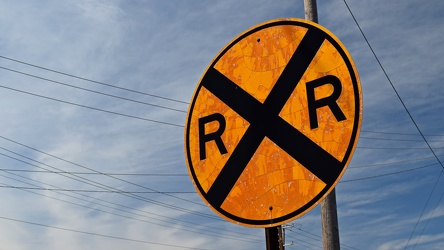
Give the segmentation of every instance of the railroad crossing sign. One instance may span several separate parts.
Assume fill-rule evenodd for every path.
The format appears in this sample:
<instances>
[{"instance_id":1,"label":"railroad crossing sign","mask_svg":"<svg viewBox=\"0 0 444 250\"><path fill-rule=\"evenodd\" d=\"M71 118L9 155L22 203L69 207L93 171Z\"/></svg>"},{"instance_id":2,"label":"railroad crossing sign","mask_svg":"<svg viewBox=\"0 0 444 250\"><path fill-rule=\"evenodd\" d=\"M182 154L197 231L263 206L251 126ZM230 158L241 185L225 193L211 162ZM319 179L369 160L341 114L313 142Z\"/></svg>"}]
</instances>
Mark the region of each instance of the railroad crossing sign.
<instances>
[{"instance_id":1,"label":"railroad crossing sign","mask_svg":"<svg viewBox=\"0 0 444 250\"><path fill-rule=\"evenodd\" d=\"M230 42L216 57L203 75L196 89L189 108L185 132L185 151L189 173L199 194L212 209L227 220L250 227L269 227L279 225L303 215L320 202L333 188L344 173L356 146L362 118L362 99L361 88L355 65L342 43L330 32L318 24L294 18L269 21L252 28Z\"/></svg>"}]
</instances>

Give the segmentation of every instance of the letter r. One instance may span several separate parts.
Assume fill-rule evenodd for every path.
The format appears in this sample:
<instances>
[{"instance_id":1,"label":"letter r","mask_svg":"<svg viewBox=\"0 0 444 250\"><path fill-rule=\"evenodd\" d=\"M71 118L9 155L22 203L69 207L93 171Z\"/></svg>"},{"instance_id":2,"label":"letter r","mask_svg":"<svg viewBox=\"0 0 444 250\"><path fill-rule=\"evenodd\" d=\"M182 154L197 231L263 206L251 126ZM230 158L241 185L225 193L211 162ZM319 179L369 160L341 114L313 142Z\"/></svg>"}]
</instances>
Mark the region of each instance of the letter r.
<instances>
[{"instance_id":1,"label":"letter r","mask_svg":"<svg viewBox=\"0 0 444 250\"><path fill-rule=\"evenodd\" d=\"M335 117L337 121L347 120L346 118L336 101L337 101L341 94L342 90L342 86L340 80L336 76L328 75L312 81L306 83L307 97L309 115L310 123L310 128L313 129L318 128L317 109L327 105ZM316 100L315 95L315 88L325 85L326 84L331 84L333 87L333 93L329 96L321 98L318 100Z\"/></svg>"},{"instance_id":2,"label":"letter r","mask_svg":"<svg viewBox=\"0 0 444 250\"><path fill-rule=\"evenodd\" d=\"M203 117L198 119L199 137L199 142L200 160L206 160L206 148L205 144L210 141L214 140L221 154L228 153L226 148L222 141L221 137L224 132L226 126L226 122L224 117L221 113L216 113L211 115ZM209 123L214 121L217 121L219 124L219 128L215 131L206 135L205 131L205 124Z\"/></svg>"}]
</instances>

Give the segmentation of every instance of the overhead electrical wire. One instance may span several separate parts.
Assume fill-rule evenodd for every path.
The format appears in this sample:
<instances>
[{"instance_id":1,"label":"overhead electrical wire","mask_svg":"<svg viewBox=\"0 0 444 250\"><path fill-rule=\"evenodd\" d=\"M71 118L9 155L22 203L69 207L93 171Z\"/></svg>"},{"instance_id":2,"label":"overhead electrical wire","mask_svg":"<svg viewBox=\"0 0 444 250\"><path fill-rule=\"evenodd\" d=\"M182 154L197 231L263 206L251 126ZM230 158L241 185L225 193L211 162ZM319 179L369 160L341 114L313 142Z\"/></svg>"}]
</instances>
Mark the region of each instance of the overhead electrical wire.
<instances>
[{"instance_id":1,"label":"overhead electrical wire","mask_svg":"<svg viewBox=\"0 0 444 250\"><path fill-rule=\"evenodd\" d=\"M82 175L101 175L124 176L143 176L143 177L147 176L160 177L158 176L165 177L188 177L190 174L184 174L162 173L108 173L85 172L65 171L38 170L22 169L0 168L0 170L8 171L13 172L21 172L38 173L53 174L66 173ZM352 169L365 168L376 167L406 163L430 159L434 159L434 157L425 157L421 158L418 158L405 160L374 164L362 165L350 165L347 169ZM440 158L444 155L439 155Z\"/></svg>"},{"instance_id":2,"label":"overhead electrical wire","mask_svg":"<svg viewBox=\"0 0 444 250\"><path fill-rule=\"evenodd\" d=\"M146 105L164 109L166 109L183 113L188 112L185 110L172 108L160 105L139 101L132 99L109 94L73 85L43 77L8 68L6 67L0 66L0 70L1 69L23 75L46 81L81 90L111 97L128 101ZM113 85L100 82L82 77L77 76L59 71L40 66L0 55L0 59L1 58L19 63L41 69L48 71L75 78L119 89L136 93L150 96L162 99L176 102L184 104L188 104L190 103L178 100L161 96L137 91L126 88L117 87ZM414 136L421 136L420 134L388 132L380 131L361 130L361 132L373 133L382 134L405 135ZM359 137L362 139L383 140L406 141L417 141L424 142L424 140L404 139L382 138L377 138L362 136ZM444 136L444 134L424 134L424 136ZM8 89L12 90L17 91L28 94L34 94L27 92L11 88ZM427 140L430 142L444 142L444 140ZM60 102L64 100L53 99ZM47 97L36 95L40 97L45 98ZM72 103L67 103L70 104L76 104Z\"/></svg>"},{"instance_id":3,"label":"overhead electrical wire","mask_svg":"<svg viewBox=\"0 0 444 250\"><path fill-rule=\"evenodd\" d=\"M125 218L135 220L160 226L164 226L166 227L180 229L180 227L169 225L162 224L154 222L138 219L131 217L107 211L100 209L87 206L77 203L65 200L31 191L29 191L33 188L25 187L19 187L18 190L24 191L32 194L41 196L62 202L92 210L104 213L106 213ZM121 211L139 216L138 214L118 209L98 203L72 196L73 195L62 194L62 195L81 200L90 203L96 204L115 210ZM51 191L55 191L55 193L59 193L61 189L50 189L40 188L36 185L35 185L9 177L2 175L0 176L31 185L35 187L34 190ZM4 186L9 186L13 189L13 186L7 185L0 183ZM190 232L197 232L191 230ZM188 229L183 231L189 231ZM72 191L75 192L77 191ZM89 197L92 198L94 197Z\"/></svg>"},{"instance_id":4,"label":"overhead electrical wire","mask_svg":"<svg viewBox=\"0 0 444 250\"><path fill-rule=\"evenodd\" d=\"M185 229L180 225L175 225L168 222L170 224L163 224L136 218L96 208L91 207L77 203L73 202L42 194L37 193L29 190L29 188L21 188L21 187L17 189L36 195L66 203L72 205L73 205L103 213L105 213L120 217L154 225L177 229L188 232L195 233L201 235L205 235L219 238L223 238L232 240L248 242L257 242L257 239L250 239L238 237L240 235L236 235L237 237L230 235L227 236L226 233L219 231L212 231L207 228L190 227L189 224ZM111 209L116 210L120 210L115 208L109 207ZM98 203L92 202L102 206L104 205ZM83 200L89 203L92 201ZM193 228L197 230L191 230L190 228ZM130 213L131 212L123 211L126 213ZM4 186L9 186L7 185L1 184ZM134 214L136 213L132 213L130 214ZM138 216L141 215L136 214Z\"/></svg>"},{"instance_id":5,"label":"overhead electrical wire","mask_svg":"<svg viewBox=\"0 0 444 250\"><path fill-rule=\"evenodd\" d=\"M413 117L410 112L391 80L386 71L375 52L369 42L353 13L347 3L346 0L343 0L348 10L356 24L363 37L372 53L377 62L384 74L389 83L403 107L410 119L424 141L427 145L432 154L433 154L438 162L441 166L442 170L444 167L442 163L439 159L430 145Z\"/></svg>"},{"instance_id":6,"label":"overhead electrical wire","mask_svg":"<svg viewBox=\"0 0 444 250\"><path fill-rule=\"evenodd\" d=\"M295 236L286 234L285 236L286 238L290 238L296 240L297 240L296 244L300 244L303 243L307 245L303 245L304 247L304 249L322 249L322 246L317 245L313 243L307 241L296 237ZM319 243L318 241L315 243ZM314 247L316 248L311 248Z\"/></svg>"},{"instance_id":7,"label":"overhead electrical wire","mask_svg":"<svg viewBox=\"0 0 444 250\"><path fill-rule=\"evenodd\" d=\"M99 188L103 188L101 184L99 183L93 183L89 182L89 180L85 178L76 178L76 176L68 173L69 172L60 171L61 173L57 175L59 175L64 177L67 178L89 185ZM46 170L47 171L52 171L50 170L45 168L31 163L25 161L11 156L3 153L0 153L0 155L29 165L37 168ZM29 160L32 160L28 157L25 156L6 149L1 147L0 148L1 149L19 156ZM33 160L38 163L44 165L48 167L52 167L52 166ZM109 191L111 190L107 189L105 189Z\"/></svg>"},{"instance_id":8,"label":"overhead electrical wire","mask_svg":"<svg viewBox=\"0 0 444 250\"><path fill-rule=\"evenodd\" d=\"M371 177L369 178L373 178L375 177ZM402 170L401 172L403 172ZM393 173L392 172L392 174L393 174Z\"/></svg>"},{"instance_id":9,"label":"overhead electrical wire","mask_svg":"<svg viewBox=\"0 0 444 250\"><path fill-rule=\"evenodd\" d=\"M437 186L442 175L444 171L444 170L441 170L436 182L435 183L431 191L431 193L428 197L425 205L422 210L420 215L417 220L414 227L404 248L406 250L415 232L420 220L422 217L426 209L426 208L431 200L432 195L436 189ZM424 233L425 228L427 225L430 218L427 221L426 225L421 232L421 233L418 237L418 239L421 238L423 231ZM416 242L415 245L416 247Z\"/></svg>"},{"instance_id":10,"label":"overhead electrical wire","mask_svg":"<svg viewBox=\"0 0 444 250\"><path fill-rule=\"evenodd\" d=\"M20 169L4 168L0 168L1 171L19 172L40 173L46 173L53 174L66 173L80 175L100 175L121 176L141 176L145 177L149 176L156 177L178 177L189 176L188 174L184 174L162 173L105 173L85 172L63 171L58 171L38 170ZM159 193L160 191L157 192L153 191L151 192L155 193Z\"/></svg>"},{"instance_id":11,"label":"overhead electrical wire","mask_svg":"<svg viewBox=\"0 0 444 250\"><path fill-rule=\"evenodd\" d=\"M372 137L360 136L359 139L379 140L390 141L402 141L419 142L424 142L424 140L412 139L407 139L389 138L376 138ZM428 140L428 142L444 142L444 140Z\"/></svg>"},{"instance_id":12,"label":"overhead electrical wire","mask_svg":"<svg viewBox=\"0 0 444 250\"><path fill-rule=\"evenodd\" d=\"M220 217L210 214L195 211L181 207L169 204L144 197L136 194L132 194L126 193L119 189L112 187L108 185L102 184L83 177L77 176L76 175L68 176L63 174L59 174L59 175L90 185L107 190L111 191L115 191L119 194L125 196L138 200L151 203L160 206L187 213L218 220L222 220ZM0 147L1 149L24 158L48 167L56 169L63 172L62 170L44 163L34 160L26 156L17 153L7 149ZM24 163L29 164L35 167L45 169L41 167L21 160L4 154L0 153L2 155L12 159L20 161ZM182 200L194 203L194 202L178 197L168 194L164 194ZM69 175L66 171L65 173Z\"/></svg>"},{"instance_id":13,"label":"overhead electrical wire","mask_svg":"<svg viewBox=\"0 0 444 250\"><path fill-rule=\"evenodd\" d=\"M65 189L61 188L57 189L53 188L38 188L18 186L4 185L0 185L0 188L6 188L17 189L30 190L51 191L68 192L72 192L93 193L118 193L139 194L154 194L158 192L148 191L123 191L101 190L96 190L74 189ZM196 194L196 192L194 191L164 191L161 193L174 194ZM9 171L7 170L0 170L1 171Z\"/></svg>"},{"instance_id":14,"label":"overhead electrical wire","mask_svg":"<svg viewBox=\"0 0 444 250\"><path fill-rule=\"evenodd\" d=\"M1 138L36 151L47 155L63 161L89 170L96 174L105 175L111 178L111 175L109 174L96 171L94 169L88 168L78 164L53 155L23 144L5 137L1 136L0 137ZM405 170L377 175L375 176L371 176L340 181L341 182L347 182L364 180L376 178L381 177L408 172L425 168L432 166L437 165L437 163L428 165ZM57 171L57 172L45 169L46 172L57 174L69 174L73 175L78 174L83 174L81 173L61 171ZM120 190L110 190L108 189L102 192L119 193L130 193ZM112 177L112 178L132 184L140 187L144 187L127 181L119 178ZM147 188L151 191L155 193L162 193L162 192ZM192 201L178 197L174 197L182 200L191 202ZM38 167L38 166L22 161L23 162L27 164L34 165L32 166ZM5 155L6 156L10 158L15 159L15 158ZM4 150L9 151L1 147L0 148ZM167 193L163 193L170 196L172 196ZM196 203L203 206L206 206L202 204ZM135 192L131 192L132 194L137 193ZM0 153L1 156L5 154ZM16 160L20 161L22 160L17 159ZM402 163L407 161L401 161ZM393 162L389 164L394 164ZM87 173L82 173L85 174ZM97 192L99 191L94 191Z\"/></svg>"},{"instance_id":15,"label":"overhead electrical wire","mask_svg":"<svg viewBox=\"0 0 444 250\"><path fill-rule=\"evenodd\" d=\"M162 124L172 126L184 128L184 125L167 122L163 121L136 116L102 109L85 105L67 101L42 95L29 92L17 89L2 85L0 85L0 88L2 88L22 93L46 99L63 103L80 107L98 111L131 118ZM389 138L382 138L362 137L359 138L376 140L397 141L417 141L426 142L428 147L424 148L405 147L401 148L387 147L373 147L357 146L357 148L368 149L381 149L385 150L398 149L427 149L431 150L432 148L428 142L444 142L444 141L432 140L426 140L425 138L422 140L395 139ZM178 110L161 106L157 106L163 108L183 112L186 112L182 110ZM444 147L434 148L437 149L444 149ZM150 105L156 106L158 105L149 104ZM47 79L51 82L52 80ZM103 93L105 95L109 95L104 93ZM115 98L120 98L119 96ZM137 101L131 100L137 102Z\"/></svg>"},{"instance_id":16,"label":"overhead electrical wire","mask_svg":"<svg viewBox=\"0 0 444 250\"><path fill-rule=\"evenodd\" d=\"M56 191L58 190L53 190ZM435 165L436 165L436 164L435 163Z\"/></svg>"},{"instance_id":17,"label":"overhead electrical wire","mask_svg":"<svg viewBox=\"0 0 444 250\"><path fill-rule=\"evenodd\" d=\"M290 223L289 225L293 225L285 229L294 233L298 233L294 230L300 231L298 232L304 233L299 235L309 234L308 235L316 237L316 239L314 240L320 241L322 240L322 236L315 234L311 232L307 231L303 229L302 228L303 225L299 223L295 223L299 226L295 226L294 227L294 223ZM347 248L351 248L357 250L358 250L357 248L341 243L340 245L343 247ZM314 239L311 237L307 236L306 237ZM292 229L294 228L295 230Z\"/></svg>"},{"instance_id":18,"label":"overhead electrical wire","mask_svg":"<svg viewBox=\"0 0 444 250\"><path fill-rule=\"evenodd\" d=\"M207 249L198 248L182 246L170 244L154 242L150 241L135 239L126 238L122 237L102 234L97 233L78 230L61 227L57 226L53 226L40 223L10 218L2 216L0 216L0 219L10 221L22 223L36 226L54 229L71 232L88 235L92 236L96 236L114 239L127 241L147 244L167 247L184 249L205 250L209 250Z\"/></svg>"},{"instance_id":19,"label":"overhead electrical wire","mask_svg":"<svg viewBox=\"0 0 444 250\"><path fill-rule=\"evenodd\" d=\"M174 99L158 95L155 95L126 88L124 88L109 84L97 81L74 75L51 69L19 60L4 56L0 56L0 58L41 69L51 72L67 76L86 81L103 85L110 87L144 95L180 103L188 105L190 103ZM35 75L12 69L6 67L0 66L0 70L1 69L24 75L31 77L58 84L102 95L104 95L124 100L156 107L184 113L188 112L185 110L181 110L160 105L152 104L118 96L113 95L76 86L47 78L42 77ZM381 131L361 130L361 132L383 134L403 135L414 136L422 136L419 134L407 133L387 132ZM395 139L389 138L374 138L361 136L359 137L364 139L383 140L388 140L411 141L419 141L423 142L424 140ZM424 136L444 136L444 134L424 134ZM430 142L444 142L444 141L429 141Z\"/></svg>"},{"instance_id":20,"label":"overhead electrical wire","mask_svg":"<svg viewBox=\"0 0 444 250\"><path fill-rule=\"evenodd\" d=\"M166 122L152 119L144 118L132 115L125 114L117 112L102 109L89 106L75 103L58 99L41 95L21 90L1 85L0 84L0 88L2 88L18 92L25 94L34 96L50 100L75 106L84 108L98 111L107 113L126 117L156 123L177 127L184 127L183 125Z\"/></svg>"},{"instance_id":21,"label":"overhead electrical wire","mask_svg":"<svg viewBox=\"0 0 444 250\"><path fill-rule=\"evenodd\" d=\"M163 177L189 177L189 174L162 173L112 173L106 172L108 173L87 172L65 171L40 170L20 169L4 168L0 168L2 170L12 172L21 172L53 174L65 173L81 175L100 175L123 176L141 176L146 177L144 176ZM377 167L397 164L406 163L430 159L434 159L434 157L425 157L421 158L418 158L399 161L390 162L374 164L360 165L354 166L356 165L350 165L347 169L355 169L362 168ZM23 144L21 144L22 146L29 147ZM439 157L443 157L444 155L439 155Z\"/></svg>"},{"instance_id":22,"label":"overhead electrical wire","mask_svg":"<svg viewBox=\"0 0 444 250\"><path fill-rule=\"evenodd\" d=\"M22 144L19 145L25 146L27 145ZM10 139L7 140L12 141ZM372 178L374 178L373 176ZM28 147L29 146L27 146L27 147Z\"/></svg>"},{"instance_id":23,"label":"overhead electrical wire","mask_svg":"<svg viewBox=\"0 0 444 250\"><path fill-rule=\"evenodd\" d=\"M13 142L20 145L34 150L39 152L50 156L77 166L85 168L91 171L95 171L97 173L95 174L100 174L109 176L111 176L104 173L100 173L100 172L94 170L66 160L61 158L44 152L34 148L15 141L5 137L0 136L0 138ZM406 170L399 171L392 173L388 173L375 176L366 177L348 180L340 181L343 182L348 182L352 181L365 180L380 177L397 174L405 172L407 172L424 168L431 166L429 165L425 166ZM121 190L109 190L109 189L104 192L110 192L119 193L123 194L128 192L126 192ZM57 172L59 173L63 173L67 174L67 172L61 171ZM122 179L116 178L120 181ZM45 170L51 172L53 171L47 170ZM181 199L183 198L175 197ZM71 174L73 173L68 173Z\"/></svg>"},{"instance_id":24,"label":"overhead electrical wire","mask_svg":"<svg viewBox=\"0 0 444 250\"><path fill-rule=\"evenodd\" d=\"M79 164L68 161L64 159L42 151L32 147L23 144L5 137L4 136L0 136L0 138L7 140L14 143L28 148L38 152L55 158L74 165L80 167L84 168L88 170L92 171L97 174L105 175L112 178L131 184L141 187L140 185L128 182L119 178L114 177L106 173L103 173L90 168L85 167ZM366 177L355 179L343 181L341 182L348 182L353 181L370 179L380 177L397 174L411 171L425 168L437 164L431 164L433 165L429 165L415 168L406 170L398 171L396 172L383 174L375 176ZM178 197L174 197L179 199L184 200L184 199ZM108 191L111 192L117 192L118 194L118 191ZM148 190L153 191L152 189L148 189Z\"/></svg>"},{"instance_id":25,"label":"overhead electrical wire","mask_svg":"<svg viewBox=\"0 0 444 250\"><path fill-rule=\"evenodd\" d=\"M62 188L49 184L16 174L8 173L9 174L54 188L53 190L48 190L71 198L94 204L108 208L114 210L120 211L125 213L142 217L162 222L169 223L168 225L145 221L145 219L143 222L164 226L172 228L178 228L177 226L172 226L170 221L174 221L183 223L187 224L187 226L198 230L205 227L205 231L220 235L235 236L243 235L248 236L256 236L225 229L222 229L210 226L202 226L196 223L169 217L154 213L130 207L112 202L107 201L96 197L90 196L75 191L71 192L80 196L88 198L87 200L82 198L76 197L57 190ZM24 191L53 199L64 202L87 208L88 209L112 214L118 216L123 216L121 215L98 209L89 207L75 203L63 200L53 197L44 195L34 192L30 191L26 189L21 190ZM14 178L1 175L6 178L38 188L40 186L27 182L18 180ZM143 214L148 214L167 219L167 220L155 218ZM93 200L98 200L98 201L113 205L114 206L104 205L104 204L92 201ZM185 229L179 227L180 229L185 231L196 232ZM123 209L127 209L139 212L139 213L128 211ZM209 230L207 229L214 229L219 231ZM131 217L132 219L139 220ZM248 241L250 239L244 239ZM256 242L259 239L255 239ZM43 190L45 188L40 188ZM233 234L226 234L231 233ZM204 233L198 232L204 234Z\"/></svg>"},{"instance_id":26,"label":"overhead electrical wire","mask_svg":"<svg viewBox=\"0 0 444 250\"><path fill-rule=\"evenodd\" d=\"M322 242L322 236L306 231L302 229L302 224L296 223L300 225L300 227L298 228L292 225L295 223L290 223L288 224L282 225L283 229L283 236L285 241L288 236L288 238L291 238L297 240L296 242L292 241L290 242L294 244L289 244L286 241L283 243L287 244L284 248L297 248L301 246L305 248L302 249L314 249L313 246L317 249L322 249L322 246L316 245ZM344 243L340 243L341 249L345 249L360 250L356 248L345 244ZM288 233L292 233L298 236L307 238L307 240L303 240L299 238L297 238L293 235ZM295 227L297 231L294 229ZM315 243L312 242L314 241Z\"/></svg>"},{"instance_id":27,"label":"overhead electrical wire","mask_svg":"<svg viewBox=\"0 0 444 250\"><path fill-rule=\"evenodd\" d=\"M441 167L441 171L439 176L432 190L422 211L406 244L404 249L406 249L408 246L419 222L424 212L426 207L427 207L441 176L444 169L444 166L426 139L424 135L405 104L395 87L376 54L356 19L354 15L346 1L347 0L343 0L350 14L367 44L388 81L395 93L407 114L422 138L427 145L430 151L433 155ZM419 238L423 235L421 234Z\"/></svg>"},{"instance_id":28,"label":"overhead electrical wire","mask_svg":"<svg viewBox=\"0 0 444 250\"><path fill-rule=\"evenodd\" d=\"M426 223L423 228L420 234L420 236L422 236L430 220L433 216L442 199L444 195L444 192L443 192L440 197L440 198L436 204L436 205L433 210L430 214L429 218L427 219ZM414 249L419 241L419 239L422 237L417 237L417 238L414 245L413 245L412 249ZM442 175L442 170L441 173Z\"/></svg>"},{"instance_id":29,"label":"overhead electrical wire","mask_svg":"<svg viewBox=\"0 0 444 250\"><path fill-rule=\"evenodd\" d=\"M74 175L68 176L71 175L67 172L64 172L61 176L81 182L85 184L90 185L110 191L116 191L116 193L138 200L147 202L171 209L209 218L212 218L218 220L222 220L221 218L210 214L199 212L184 208L153 200L139 195L126 193L123 191L110 186L93 181L86 178L81 177ZM59 169L44 163L37 161L25 156L4 148L0 146L0 150L1 149L24 158L43 165L49 167L56 169L59 171L63 172ZM35 167L47 170L47 169L10 156L2 153L0 155L31 165ZM194 202L178 197L175 198L193 203ZM174 195L165 194L169 196L173 196Z\"/></svg>"},{"instance_id":30,"label":"overhead electrical wire","mask_svg":"<svg viewBox=\"0 0 444 250\"><path fill-rule=\"evenodd\" d=\"M102 190L84 190L64 189L60 189L30 188L22 187L25 189L34 189L52 191L61 191L72 192L107 193L117 193L138 194L155 193L159 193L152 191L124 191ZM407 169L394 172L386 173L377 175L351 179L347 180L340 180L339 183L343 183L350 182L359 181L376 178L388 176L418 170L432 167L433 166L438 165L438 162L433 164ZM167 194L185 194L198 193L196 192L172 191L168 192L161 192ZM12 186L8 187L0 186L0 188L23 188L21 187L16 187ZM0 169L0 171L8 171L14 172L9 169ZM58 172L46 171L42 171L48 173L56 173ZM71 173L69 172L59 172L62 173ZM25 170L21 172L26 172Z\"/></svg>"},{"instance_id":31,"label":"overhead electrical wire","mask_svg":"<svg viewBox=\"0 0 444 250\"><path fill-rule=\"evenodd\" d=\"M375 149L392 150L401 150L418 149L425 149L430 150L430 148L422 147L379 147L363 146L359 146L355 148L366 149ZM444 149L444 147L434 147L434 149ZM438 157L434 157L435 159Z\"/></svg>"},{"instance_id":32,"label":"overhead electrical wire","mask_svg":"<svg viewBox=\"0 0 444 250\"><path fill-rule=\"evenodd\" d=\"M294 233L308 238L314 240L318 242L321 242L322 240L322 236L312 233L302 229L302 224L296 223L301 226L297 227L293 226L287 227L285 229L286 231L284 232L287 232L287 230ZM342 248L349 249L360 250L356 248L345 244L344 243L340 243L340 245ZM288 224L291 225L293 225L293 223ZM298 232L295 231L297 230ZM309 236L306 235L308 234ZM304 234L301 234L302 233Z\"/></svg>"},{"instance_id":33,"label":"overhead electrical wire","mask_svg":"<svg viewBox=\"0 0 444 250\"><path fill-rule=\"evenodd\" d=\"M139 91L127 88L121 87L106 83L71 74L41 66L13 58L0 55L0 58L18 63L51 72L70 77L102 85L109 87L118 89L139 94L175 102L184 104L189 105L189 102L179 100L162 96ZM361 132L367 133L386 134L400 135L417 136L421 136L420 134L392 132L384 131L361 130ZM0 67L0 68L21 74L27 75L31 77L39 78L43 80L58 83L60 82L56 81L18 71L13 70L5 67ZM444 134L424 134L424 136L438 136L444 137ZM350 13L353 15L345 0L344 1ZM66 84L68 86L76 88L78 87ZM180 112L187 112L184 110L177 110ZM168 107L159 107L169 109ZM86 91L90 91L89 89L85 89ZM134 100L130 100L130 101L138 102ZM59 83L65 85L65 84L61 82ZM358 22L355 20L356 24ZM361 136L360 138L365 138ZM365 139L370 139L369 137ZM371 139L376 139L375 137ZM363 33L361 29L361 33Z\"/></svg>"},{"instance_id":34,"label":"overhead electrical wire","mask_svg":"<svg viewBox=\"0 0 444 250\"><path fill-rule=\"evenodd\" d=\"M65 86L72 88L81 90L96 94L114 98L127 101L145 105L163 109L165 109L178 112L184 113L188 112L185 110L181 110L164 106L140 101L115 95L110 94L85 88L69 84L59 81L53 80L35 75L12 69L0 66L0 70L1 69L30 77L31 77L49 82Z\"/></svg>"},{"instance_id":35,"label":"overhead electrical wire","mask_svg":"<svg viewBox=\"0 0 444 250\"><path fill-rule=\"evenodd\" d=\"M293 237L289 235L288 232L288 231L296 233L298 235L303 236L309 239L313 240L317 242L321 242L322 240L323 239L314 238L314 237L301 234L298 234L294 231L290 229L286 229L285 234L286 232L285 236L291 237Z\"/></svg>"},{"instance_id":36,"label":"overhead electrical wire","mask_svg":"<svg viewBox=\"0 0 444 250\"><path fill-rule=\"evenodd\" d=\"M27 177L13 173L7 173L14 176L15 176L41 184L48 186L55 190L48 190L59 194L90 203L92 203L109 208L140 216L141 216L160 221L167 221L157 219L152 217L148 217L140 214L137 214L113 207L101 204L102 203L92 202L90 199L95 200L116 206L136 211L146 214L153 215L159 217L165 218L171 220L193 225L198 225L198 224L191 222L157 214L143 210L138 209L119 204L105 200L95 197L84 194L80 192L73 191L72 193L74 193L80 196L89 198L87 200L70 195L62 192L57 191L56 189L61 189L60 187L46 183ZM31 183L18 180L11 177L2 176L16 181L22 183L38 188L40 187ZM218 228L207 226L204 227L219 229ZM239 235L239 232L235 232L235 234ZM228 231L230 230L225 230Z\"/></svg>"},{"instance_id":37,"label":"overhead electrical wire","mask_svg":"<svg viewBox=\"0 0 444 250\"><path fill-rule=\"evenodd\" d=\"M377 175L373 176L364 177L360 178L356 178L348 180L340 180L339 183L344 183L348 182L365 180L370 179L382 177L408 172L421 169L427 168L438 165L438 163L434 163L429 165L418 167L410 169L402 170L394 172L382 174Z\"/></svg>"},{"instance_id":38,"label":"overhead electrical wire","mask_svg":"<svg viewBox=\"0 0 444 250\"><path fill-rule=\"evenodd\" d=\"M382 134L402 135L413 136L422 136L419 134L407 133L391 132L381 131L377 131L361 130L361 132L371 133ZM424 136L437 137L444 137L444 134L424 134Z\"/></svg>"},{"instance_id":39,"label":"overhead electrical wire","mask_svg":"<svg viewBox=\"0 0 444 250\"><path fill-rule=\"evenodd\" d=\"M0 56L0 58L5 59L11 61L29 66L47 71L74 78L93 83L98 84L109 87L126 91L143 95L170 101L185 104L189 104L188 102L182 101L176 99L164 97L159 95L152 94L131 89L117 86L110 84L86 78L77 76L72 74L70 74L45 67L44 67L19 60L4 56Z\"/></svg>"},{"instance_id":40,"label":"overhead electrical wire","mask_svg":"<svg viewBox=\"0 0 444 250\"><path fill-rule=\"evenodd\" d=\"M416 161L431 159L435 159L433 156L431 157L427 157L414 159L410 159L401 161L391 162L375 164L364 165L360 165L356 166L352 165L347 168L351 169L364 168L372 167L376 167L390 165L404 163L408 163ZM441 157L444 155L438 155Z\"/></svg>"},{"instance_id":41,"label":"overhead electrical wire","mask_svg":"<svg viewBox=\"0 0 444 250\"><path fill-rule=\"evenodd\" d=\"M0 136L3 139L14 143L21 146L51 157L56 159L70 164L79 167L110 178L121 181L122 182L136 186L143 189L156 192L160 194L163 194L160 191L140 185L120 178L110 175L107 174L96 170L73 162L43 151L36 148L25 145L24 144L11 139L7 138L3 136ZM169 194L164 194L164 195L177 199L191 203L195 204L196 205L205 206L204 204L198 203Z\"/></svg>"},{"instance_id":42,"label":"overhead electrical wire","mask_svg":"<svg viewBox=\"0 0 444 250\"><path fill-rule=\"evenodd\" d=\"M422 149L430 150L430 147L380 147L362 146L357 146L357 148L364 149L368 149L385 150L424 150ZM444 147L436 147L433 149L444 149ZM439 160L437 156L434 158ZM440 163L442 162L438 162ZM439 164L441 165L443 164Z\"/></svg>"},{"instance_id":43,"label":"overhead electrical wire","mask_svg":"<svg viewBox=\"0 0 444 250\"><path fill-rule=\"evenodd\" d=\"M285 239L288 238L289 238L297 240L296 242L292 241L292 242L294 245L295 248L296 246L297 248L298 244L303 243L307 245L301 245L305 248L303 249L315 249L311 247L316 247L316 249L322 249L322 247L318 245L315 245L322 241L322 239L315 238L311 236L308 236L304 234L299 234L292 230L292 229L291 225L290 227L285 227L285 235L284 233ZM303 237L304 237L312 241L316 242L316 244L298 238L288 233L291 232Z\"/></svg>"}]
</instances>

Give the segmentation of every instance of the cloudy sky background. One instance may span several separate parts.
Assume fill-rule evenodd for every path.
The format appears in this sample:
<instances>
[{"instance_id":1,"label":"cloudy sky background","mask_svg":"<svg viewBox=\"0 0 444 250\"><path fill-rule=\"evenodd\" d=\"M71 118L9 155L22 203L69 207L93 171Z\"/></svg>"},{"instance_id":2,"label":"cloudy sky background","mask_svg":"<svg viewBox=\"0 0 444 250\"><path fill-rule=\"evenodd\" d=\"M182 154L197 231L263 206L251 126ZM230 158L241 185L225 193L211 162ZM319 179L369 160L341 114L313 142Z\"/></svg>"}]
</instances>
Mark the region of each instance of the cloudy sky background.
<instances>
[{"instance_id":1,"label":"cloudy sky background","mask_svg":"<svg viewBox=\"0 0 444 250\"><path fill-rule=\"evenodd\" d=\"M265 249L264 230L241 227L225 221L214 214L196 193L188 175L183 150L183 127L189 102L201 76L210 62L227 43L245 30L264 21L284 17L304 18L303 1L119 1L115 0L39 1L1 0L0 9L0 116L0 250L48 249ZM408 111L432 148L432 152L421 136L370 49L342 0L318 1L319 22L339 38L352 55L360 75L364 99L364 114L360 139L351 164L336 189L341 243L343 249L440 249L444 243L444 204L441 200L444 188L443 168L436 158L444 159L443 97L444 39L444 1L366 1L348 0L349 6ZM293 227L286 230L287 249L322 249L319 207L291 223Z\"/></svg>"}]
</instances>

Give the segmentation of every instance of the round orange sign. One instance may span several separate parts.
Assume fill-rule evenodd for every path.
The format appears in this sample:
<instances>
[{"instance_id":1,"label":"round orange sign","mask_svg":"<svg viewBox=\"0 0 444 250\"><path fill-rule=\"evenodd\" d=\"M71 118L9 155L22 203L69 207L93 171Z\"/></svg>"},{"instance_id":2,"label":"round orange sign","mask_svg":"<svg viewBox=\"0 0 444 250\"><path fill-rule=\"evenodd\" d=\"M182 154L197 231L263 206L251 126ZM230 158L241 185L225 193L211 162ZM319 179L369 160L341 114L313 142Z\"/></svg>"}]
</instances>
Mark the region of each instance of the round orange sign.
<instances>
[{"instance_id":1,"label":"round orange sign","mask_svg":"<svg viewBox=\"0 0 444 250\"><path fill-rule=\"evenodd\" d=\"M185 151L189 173L198 192L206 203L217 213L230 221L252 227L269 227L282 224L306 213L331 191L344 173L356 146L362 118L362 92L356 68L349 54L339 40L330 32L318 24L298 19L280 19L264 23L252 28L230 42L215 58L201 78L190 104L185 131Z\"/></svg>"}]
</instances>

